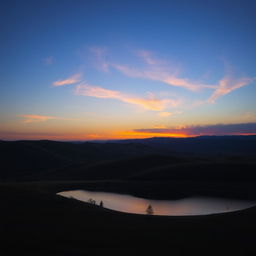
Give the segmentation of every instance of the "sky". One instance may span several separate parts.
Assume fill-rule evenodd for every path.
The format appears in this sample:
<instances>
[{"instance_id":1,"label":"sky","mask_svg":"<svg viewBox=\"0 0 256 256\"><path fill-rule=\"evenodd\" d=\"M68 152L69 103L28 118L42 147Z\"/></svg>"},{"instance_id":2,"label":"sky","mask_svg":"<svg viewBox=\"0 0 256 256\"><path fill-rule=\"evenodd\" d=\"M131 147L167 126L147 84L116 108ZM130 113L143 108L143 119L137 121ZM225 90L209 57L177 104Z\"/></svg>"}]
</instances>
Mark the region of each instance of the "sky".
<instances>
[{"instance_id":1,"label":"sky","mask_svg":"<svg viewBox=\"0 0 256 256\"><path fill-rule=\"evenodd\" d=\"M123 1L101 0L73 0L17 1L1 1L0 29L2 37L0 51L1 55L0 66L0 139L7 140L35 139L72 140L89 140L164 137L168 136L183 137L206 135L245 135L256 134L256 29L256 1L251 0L181 0L165 1L135 0Z\"/></svg>"}]
</instances>

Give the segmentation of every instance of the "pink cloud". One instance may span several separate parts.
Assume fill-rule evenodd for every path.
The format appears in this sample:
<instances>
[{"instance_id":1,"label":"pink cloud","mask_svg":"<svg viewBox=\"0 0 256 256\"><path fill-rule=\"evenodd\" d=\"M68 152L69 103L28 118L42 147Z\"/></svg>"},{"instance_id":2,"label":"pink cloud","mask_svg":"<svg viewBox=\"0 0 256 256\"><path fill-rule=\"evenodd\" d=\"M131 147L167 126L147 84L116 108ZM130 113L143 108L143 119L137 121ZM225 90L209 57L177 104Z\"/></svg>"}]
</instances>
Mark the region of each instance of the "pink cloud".
<instances>
[{"instance_id":1,"label":"pink cloud","mask_svg":"<svg viewBox=\"0 0 256 256\"><path fill-rule=\"evenodd\" d=\"M166 128L159 128L139 129L135 129L134 131L139 133L162 134L183 134L196 136L203 135L229 135L250 134L255 135L256 133L256 124L255 122L253 123L243 123L225 124L203 125L181 126Z\"/></svg>"},{"instance_id":2,"label":"pink cloud","mask_svg":"<svg viewBox=\"0 0 256 256\"><path fill-rule=\"evenodd\" d=\"M24 118L23 122L26 123L43 122L50 120L56 119L59 120L76 120L78 119L73 119L57 117L52 116L36 115L18 115L18 117L20 117Z\"/></svg>"},{"instance_id":3,"label":"pink cloud","mask_svg":"<svg viewBox=\"0 0 256 256\"><path fill-rule=\"evenodd\" d=\"M237 89L247 85L254 81L255 79L256 78L244 77L235 79L230 76L226 76L221 80L219 81L219 85L213 93L208 100L210 103L214 103L218 98L231 92Z\"/></svg>"},{"instance_id":4,"label":"pink cloud","mask_svg":"<svg viewBox=\"0 0 256 256\"><path fill-rule=\"evenodd\" d=\"M123 65L115 64L111 65L116 69L121 72L125 75L131 77L145 78L146 79L158 81L165 83L172 86L181 87L185 88L189 90L196 91L205 88L213 88L211 89L217 88L217 86L208 84L192 82L188 79L182 78L177 77L176 71L170 72L167 71L167 69L152 68L148 69L138 69Z\"/></svg>"},{"instance_id":5,"label":"pink cloud","mask_svg":"<svg viewBox=\"0 0 256 256\"><path fill-rule=\"evenodd\" d=\"M94 54L98 67L105 72L109 70L110 67L117 70L126 76L130 77L139 78L162 82L171 86L180 87L184 88L191 91L198 91L204 89L213 89L214 91L211 97L207 100L200 102L203 104L208 102L214 103L216 99L222 96L231 92L236 89L240 88L252 82L256 78L244 77L235 79L230 76L226 76L218 82L214 84L205 83L201 81L192 81L191 79L185 78L180 76L180 71L175 67L170 66L167 61L155 58L152 52L144 50L136 51L136 55L142 59L146 65L144 68L133 67L128 65L120 64L111 62L106 60L106 48L94 47L90 49ZM230 64L228 68L230 71Z\"/></svg>"},{"instance_id":6,"label":"pink cloud","mask_svg":"<svg viewBox=\"0 0 256 256\"><path fill-rule=\"evenodd\" d=\"M215 88L218 86L214 85L210 85L208 84L198 83L192 82L187 79L183 78L179 78L175 76L171 76L167 77L162 81L168 84L173 86L182 87L190 90L195 91L205 88Z\"/></svg>"},{"instance_id":7,"label":"pink cloud","mask_svg":"<svg viewBox=\"0 0 256 256\"><path fill-rule=\"evenodd\" d=\"M78 74L75 74L66 79L62 80L55 81L53 84L53 86L61 86L71 84L73 84L81 81L81 76L83 75L80 73L76 73Z\"/></svg>"},{"instance_id":8,"label":"pink cloud","mask_svg":"<svg viewBox=\"0 0 256 256\"><path fill-rule=\"evenodd\" d=\"M158 81L165 83L169 85L178 87L182 87L189 90L196 91L205 88L216 88L216 85L206 84L204 83L191 81L191 80L186 78L182 78L178 76L178 69L170 67L166 61L157 59L153 57L151 52L142 50L137 52L137 55L142 58L147 65L147 67L143 68L130 67L130 66L112 63L111 66L125 75L131 77L135 77Z\"/></svg>"},{"instance_id":9,"label":"pink cloud","mask_svg":"<svg viewBox=\"0 0 256 256\"><path fill-rule=\"evenodd\" d=\"M163 99L159 99L152 93L148 93L148 97L146 98L141 98L124 94L118 91L110 90L102 88L102 87L90 85L85 83L76 86L75 94L93 97L100 98L110 98L118 100L139 106L145 109L156 111L161 111L171 106L175 107L179 104L179 100Z\"/></svg>"},{"instance_id":10,"label":"pink cloud","mask_svg":"<svg viewBox=\"0 0 256 256\"><path fill-rule=\"evenodd\" d=\"M149 65L155 65L153 66L160 65L166 65L166 62L162 60L154 58L152 55L153 55L152 52L144 50L140 50L136 52L138 56L142 58L145 63Z\"/></svg>"},{"instance_id":11,"label":"pink cloud","mask_svg":"<svg viewBox=\"0 0 256 256\"><path fill-rule=\"evenodd\" d=\"M196 136L203 135L229 135L250 134L256 134L256 123L239 123L235 124L223 124L203 125L199 125L181 126L159 129L160 128L143 129L137 129L133 130L136 132L145 133L171 134L183 134Z\"/></svg>"}]
</instances>

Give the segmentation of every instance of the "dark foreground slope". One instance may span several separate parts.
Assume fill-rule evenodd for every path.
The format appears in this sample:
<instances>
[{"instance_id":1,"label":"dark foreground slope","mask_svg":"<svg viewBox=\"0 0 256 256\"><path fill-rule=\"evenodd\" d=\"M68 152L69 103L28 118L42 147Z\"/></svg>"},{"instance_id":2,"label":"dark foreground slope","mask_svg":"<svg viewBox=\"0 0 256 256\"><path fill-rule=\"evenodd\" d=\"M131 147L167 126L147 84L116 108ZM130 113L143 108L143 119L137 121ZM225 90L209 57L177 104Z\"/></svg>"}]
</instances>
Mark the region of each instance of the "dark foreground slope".
<instances>
[{"instance_id":1,"label":"dark foreground slope","mask_svg":"<svg viewBox=\"0 0 256 256\"><path fill-rule=\"evenodd\" d=\"M169 217L147 216L119 213L55 195L56 189L56 184L38 184L29 183L25 184L5 184L0 186L1 204L0 218L2 238L0 251L1 255L87 255L89 248L103 248L126 247L141 247L145 250L155 248L158 252L167 246L173 255L191 255L195 253L205 255L249 255L249 253L255 252L256 208L252 208L244 211L217 215L186 217ZM71 184L62 183L62 189L69 189Z\"/></svg>"},{"instance_id":2,"label":"dark foreground slope","mask_svg":"<svg viewBox=\"0 0 256 256\"><path fill-rule=\"evenodd\" d=\"M70 199L60 197L55 194L63 190L80 189L126 193L148 198L167 199L179 198L198 194L203 195L249 199L256 200L256 178L255 137L243 137L217 138L199 138L195 140L182 140L180 146L175 141L167 139L159 144L159 139L150 139L142 142L136 141L117 143L69 143L45 141L0 142L1 169L0 174L0 230L2 235L0 255L87 255L90 248L95 252L95 248L141 247L145 250L154 248L158 251L168 246L169 253L175 255L190 255L195 254L212 255L250 255L249 251L256 255L255 239L256 229L256 207L232 213L204 216L184 217L148 216L120 213ZM197 151L198 148L205 148L204 152Z\"/></svg>"}]
</instances>

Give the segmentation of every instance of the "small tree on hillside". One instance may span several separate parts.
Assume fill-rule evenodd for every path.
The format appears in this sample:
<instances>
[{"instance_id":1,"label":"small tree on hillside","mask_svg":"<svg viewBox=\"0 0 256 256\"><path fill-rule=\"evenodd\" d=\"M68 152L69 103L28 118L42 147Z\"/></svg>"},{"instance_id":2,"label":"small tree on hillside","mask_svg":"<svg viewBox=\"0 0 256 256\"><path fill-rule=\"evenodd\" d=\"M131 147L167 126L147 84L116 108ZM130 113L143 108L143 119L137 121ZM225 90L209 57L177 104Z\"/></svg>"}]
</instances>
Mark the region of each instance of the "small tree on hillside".
<instances>
[{"instance_id":1,"label":"small tree on hillside","mask_svg":"<svg viewBox=\"0 0 256 256\"><path fill-rule=\"evenodd\" d=\"M146 210L146 213L149 215L153 215L154 214L153 207L149 204Z\"/></svg>"},{"instance_id":2,"label":"small tree on hillside","mask_svg":"<svg viewBox=\"0 0 256 256\"><path fill-rule=\"evenodd\" d=\"M103 201L100 201L100 205L98 206L103 207L104 207Z\"/></svg>"}]
</instances>

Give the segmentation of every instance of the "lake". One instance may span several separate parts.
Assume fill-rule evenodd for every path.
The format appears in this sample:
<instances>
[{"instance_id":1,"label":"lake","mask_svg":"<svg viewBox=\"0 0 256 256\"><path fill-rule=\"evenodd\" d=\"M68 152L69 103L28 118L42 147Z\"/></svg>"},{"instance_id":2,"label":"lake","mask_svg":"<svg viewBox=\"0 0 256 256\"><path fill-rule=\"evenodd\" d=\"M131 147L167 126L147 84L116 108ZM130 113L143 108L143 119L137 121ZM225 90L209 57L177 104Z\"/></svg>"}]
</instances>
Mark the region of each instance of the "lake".
<instances>
[{"instance_id":1,"label":"lake","mask_svg":"<svg viewBox=\"0 0 256 256\"><path fill-rule=\"evenodd\" d=\"M154 216L155 215L182 216L187 215L204 215L220 213L229 212L245 209L256 205L256 202L245 200L228 199L209 197L192 197L176 200L154 200L141 198L130 195L121 194L104 192L96 192L81 190L73 190L69 191L65 191L57 193L57 194L67 198L71 198L86 202L90 201L91 202L95 202L98 206L102 200L103 203L103 207L114 210L122 212L140 214L147 214L146 210L151 204Z\"/></svg>"}]
</instances>

